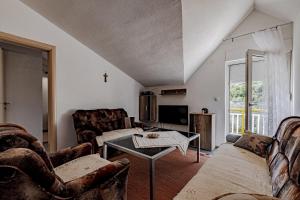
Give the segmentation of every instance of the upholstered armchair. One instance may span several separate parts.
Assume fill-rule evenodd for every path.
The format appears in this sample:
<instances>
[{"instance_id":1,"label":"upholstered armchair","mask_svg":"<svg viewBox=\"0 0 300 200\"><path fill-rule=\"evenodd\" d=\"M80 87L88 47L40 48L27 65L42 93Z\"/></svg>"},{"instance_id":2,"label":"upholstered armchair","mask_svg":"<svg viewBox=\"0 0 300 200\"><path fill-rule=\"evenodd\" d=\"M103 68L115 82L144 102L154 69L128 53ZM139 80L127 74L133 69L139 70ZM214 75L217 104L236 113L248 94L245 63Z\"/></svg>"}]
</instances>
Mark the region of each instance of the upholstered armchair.
<instances>
[{"instance_id":1,"label":"upholstered armchair","mask_svg":"<svg viewBox=\"0 0 300 200\"><path fill-rule=\"evenodd\" d=\"M103 131L104 132L110 131L118 129L125 129L124 118L129 116L124 109L120 108L118 109L106 109L84 110L78 110L72 115L78 143L90 142L92 145L95 152L98 152L98 147L96 137L102 135Z\"/></svg>"},{"instance_id":2,"label":"upholstered armchair","mask_svg":"<svg viewBox=\"0 0 300 200\"><path fill-rule=\"evenodd\" d=\"M100 158L99 154L91 154L93 146L89 143L83 143L75 147L64 149L52 154L47 154L44 148L38 140L30 134L26 132L24 128L14 125L0 124L0 199L23 199L27 200L32 199L36 200L43 199L53 199L57 200L68 199L99 199L104 200L119 199L126 199L127 193L127 180L129 165L128 159L123 159L112 162Z\"/></svg>"}]
</instances>

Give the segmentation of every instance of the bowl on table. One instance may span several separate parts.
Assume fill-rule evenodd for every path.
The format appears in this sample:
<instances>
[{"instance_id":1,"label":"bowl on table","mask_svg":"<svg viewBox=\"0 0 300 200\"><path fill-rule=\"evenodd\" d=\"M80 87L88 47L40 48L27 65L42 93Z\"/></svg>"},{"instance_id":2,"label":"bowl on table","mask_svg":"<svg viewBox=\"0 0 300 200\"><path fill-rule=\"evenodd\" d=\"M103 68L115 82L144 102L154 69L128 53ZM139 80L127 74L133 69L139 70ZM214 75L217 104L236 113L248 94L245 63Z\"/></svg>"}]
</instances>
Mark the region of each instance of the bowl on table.
<instances>
[{"instance_id":1,"label":"bowl on table","mask_svg":"<svg viewBox=\"0 0 300 200\"><path fill-rule=\"evenodd\" d=\"M155 139L159 137L159 134L157 133L149 133L148 135L147 133L147 138L151 139Z\"/></svg>"}]
</instances>

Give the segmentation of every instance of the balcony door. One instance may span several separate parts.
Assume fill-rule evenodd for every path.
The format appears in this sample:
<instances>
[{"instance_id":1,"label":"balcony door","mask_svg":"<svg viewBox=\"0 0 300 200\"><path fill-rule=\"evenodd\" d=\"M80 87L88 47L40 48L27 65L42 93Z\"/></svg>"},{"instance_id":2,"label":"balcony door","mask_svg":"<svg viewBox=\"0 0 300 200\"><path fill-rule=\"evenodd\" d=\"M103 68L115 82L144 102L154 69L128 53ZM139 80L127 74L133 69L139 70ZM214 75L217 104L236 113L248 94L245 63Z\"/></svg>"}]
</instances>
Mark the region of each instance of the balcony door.
<instances>
[{"instance_id":1,"label":"balcony door","mask_svg":"<svg viewBox=\"0 0 300 200\"><path fill-rule=\"evenodd\" d=\"M264 82L266 73L264 53L259 51L252 50L248 50L246 58L229 62L227 63L228 75L228 83L227 96L228 101L227 106L228 110L227 119L227 133L236 134L242 134L246 131L249 131L264 135L267 133L267 128L268 116L265 104L265 92L266 88Z\"/></svg>"},{"instance_id":2,"label":"balcony door","mask_svg":"<svg viewBox=\"0 0 300 200\"><path fill-rule=\"evenodd\" d=\"M245 110L245 129L250 132L264 135L268 132L267 128L268 118L268 109L267 111L268 106L264 105L267 101L266 102L267 94L267 89L265 81L267 73L266 69L264 52L255 50L248 50L246 57L246 87Z\"/></svg>"}]
</instances>

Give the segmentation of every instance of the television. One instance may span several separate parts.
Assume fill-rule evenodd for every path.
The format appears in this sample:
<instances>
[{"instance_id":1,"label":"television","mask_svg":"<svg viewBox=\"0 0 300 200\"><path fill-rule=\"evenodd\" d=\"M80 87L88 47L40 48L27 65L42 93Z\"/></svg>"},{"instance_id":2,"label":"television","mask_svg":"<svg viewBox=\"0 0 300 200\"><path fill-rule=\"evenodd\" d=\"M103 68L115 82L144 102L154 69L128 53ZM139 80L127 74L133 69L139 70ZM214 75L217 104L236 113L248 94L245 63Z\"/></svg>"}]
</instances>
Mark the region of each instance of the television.
<instances>
[{"instance_id":1,"label":"television","mask_svg":"<svg viewBox=\"0 0 300 200\"><path fill-rule=\"evenodd\" d=\"M159 105L159 111L158 109L159 117L159 122L161 123L165 123L181 125L188 125L188 106L186 105Z\"/></svg>"}]
</instances>

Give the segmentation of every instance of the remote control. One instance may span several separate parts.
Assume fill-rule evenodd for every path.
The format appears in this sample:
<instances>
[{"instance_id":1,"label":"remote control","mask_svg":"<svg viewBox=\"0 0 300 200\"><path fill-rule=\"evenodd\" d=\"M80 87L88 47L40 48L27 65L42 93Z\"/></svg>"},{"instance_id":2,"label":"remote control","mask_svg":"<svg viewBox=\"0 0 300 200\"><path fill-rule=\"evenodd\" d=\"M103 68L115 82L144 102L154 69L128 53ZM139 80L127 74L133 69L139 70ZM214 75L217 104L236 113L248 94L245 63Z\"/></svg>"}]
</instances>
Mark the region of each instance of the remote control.
<instances>
[{"instance_id":1,"label":"remote control","mask_svg":"<svg viewBox=\"0 0 300 200\"><path fill-rule=\"evenodd\" d=\"M143 135L139 134L134 134L134 136L141 137L143 137Z\"/></svg>"}]
</instances>

